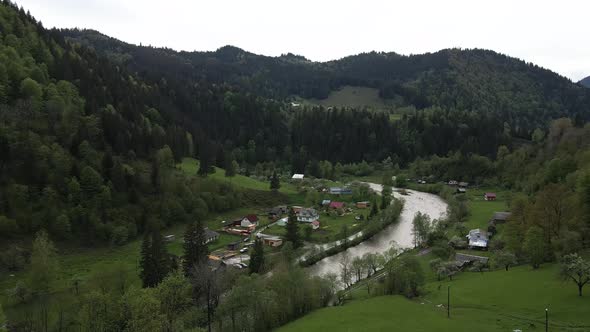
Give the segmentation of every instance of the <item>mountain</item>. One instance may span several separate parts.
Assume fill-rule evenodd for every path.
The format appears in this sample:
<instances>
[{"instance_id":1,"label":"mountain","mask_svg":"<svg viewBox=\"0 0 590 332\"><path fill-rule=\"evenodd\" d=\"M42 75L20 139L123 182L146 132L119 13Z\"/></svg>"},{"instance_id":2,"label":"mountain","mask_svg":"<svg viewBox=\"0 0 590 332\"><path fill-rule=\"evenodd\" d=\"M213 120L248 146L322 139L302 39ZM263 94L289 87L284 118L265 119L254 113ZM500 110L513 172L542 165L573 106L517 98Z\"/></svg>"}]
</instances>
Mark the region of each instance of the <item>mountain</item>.
<instances>
[{"instance_id":1,"label":"mountain","mask_svg":"<svg viewBox=\"0 0 590 332\"><path fill-rule=\"evenodd\" d=\"M419 109L435 106L450 110L465 110L498 114L505 121L512 125L516 135L526 137L536 128L544 126L549 119L568 116L585 120L589 119L590 91L581 88L566 78L530 63L491 51L476 49L446 49L438 52L407 56L391 53L365 53L329 62L313 62L301 57L290 56L272 57L258 55L230 46L223 47L213 52L177 52L173 50L131 45L90 30L61 30L62 34L68 39L94 48L97 52L125 65L131 70L151 79L173 76L182 80L204 80L208 82L225 83L267 98L283 99L295 96L306 98L325 99L330 92L347 85L377 88L383 98L401 98L403 104L412 105Z\"/></svg>"},{"instance_id":2,"label":"mountain","mask_svg":"<svg viewBox=\"0 0 590 332\"><path fill-rule=\"evenodd\" d=\"M586 87L590 88L590 76L587 77L579 81L578 83Z\"/></svg>"}]
</instances>

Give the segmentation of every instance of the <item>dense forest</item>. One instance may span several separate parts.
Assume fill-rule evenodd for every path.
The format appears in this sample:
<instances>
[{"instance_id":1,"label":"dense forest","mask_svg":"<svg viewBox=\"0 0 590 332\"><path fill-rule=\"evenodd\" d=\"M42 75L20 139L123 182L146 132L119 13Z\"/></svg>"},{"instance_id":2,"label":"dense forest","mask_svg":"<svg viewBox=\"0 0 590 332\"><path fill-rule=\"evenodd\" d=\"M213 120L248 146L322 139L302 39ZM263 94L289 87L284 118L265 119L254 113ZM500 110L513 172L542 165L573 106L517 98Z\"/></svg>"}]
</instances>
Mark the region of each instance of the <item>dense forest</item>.
<instances>
[{"instance_id":1,"label":"dense forest","mask_svg":"<svg viewBox=\"0 0 590 332\"><path fill-rule=\"evenodd\" d=\"M70 39L93 48L99 53L127 66L132 71L154 80L164 77L168 80L182 80L186 82L198 82L202 80L219 83L229 83L249 92L275 99L287 98L293 96L322 99L328 96L329 92L345 85L376 87L384 98L400 97L404 103L420 109L435 105L446 111L460 110L483 114L492 114L502 122L510 123L511 135L529 139L535 128L546 126L547 120L567 116L582 122L589 119L584 111L590 104L590 93L567 79L535 65L491 51L475 49L471 50L449 49L418 55L404 56L393 53L366 53L324 63L311 62L302 57L289 54L276 58L256 55L228 45L214 52L175 52L171 50L131 45L89 30L66 30L61 32Z\"/></svg>"}]
</instances>

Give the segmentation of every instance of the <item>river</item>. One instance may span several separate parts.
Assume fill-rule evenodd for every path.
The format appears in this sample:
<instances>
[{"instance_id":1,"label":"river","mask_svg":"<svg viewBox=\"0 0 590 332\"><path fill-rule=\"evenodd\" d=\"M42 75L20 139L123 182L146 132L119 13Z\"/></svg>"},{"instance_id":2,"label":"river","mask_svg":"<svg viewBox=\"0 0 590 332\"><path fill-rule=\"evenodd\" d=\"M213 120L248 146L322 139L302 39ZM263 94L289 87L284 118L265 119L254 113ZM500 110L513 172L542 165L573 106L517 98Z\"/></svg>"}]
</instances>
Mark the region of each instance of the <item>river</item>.
<instances>
[{"instance_id":1,"label":"river","mask_svg":"<svg viewBox=\"0 0 590 332\"><path fill-rule=\"evenodd\" d=\"M372 238L333 256L327 257L308 268L308 271L313 275L324 275L328 273L333 273L340 275L341 268L340 263L344 255L348 255L350 260L356 257L361 256L367 253L383 253L389 249L394 242L399 249L409 248L413 248L412 222L414 217L417 212L425 213L432 219L440 219L446 216L447 204L439 196L422 192L410 190L406 190L407 195L402 195L394 190L394 197L403 199L405 203L398 222L389 226ZM377 192L381 192L382 186L378 184L368 183L371 188Z\"/></svg>"}]
</instances>

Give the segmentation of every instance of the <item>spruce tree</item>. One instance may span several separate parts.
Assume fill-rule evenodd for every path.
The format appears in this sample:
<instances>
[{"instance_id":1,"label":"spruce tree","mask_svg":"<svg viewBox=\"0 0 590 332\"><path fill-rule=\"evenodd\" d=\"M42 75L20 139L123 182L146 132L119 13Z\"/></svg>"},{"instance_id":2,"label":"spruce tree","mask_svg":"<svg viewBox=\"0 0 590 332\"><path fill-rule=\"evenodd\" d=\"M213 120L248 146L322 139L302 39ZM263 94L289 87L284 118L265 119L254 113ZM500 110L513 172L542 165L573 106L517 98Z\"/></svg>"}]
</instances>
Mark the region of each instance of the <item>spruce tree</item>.
<instances>
[{"instance_id":1,"label":"spruce tree","mask_svg":"<svg viewBox=\"0 0 590 332\"><path fill-rule=\"evenodd\" d=\"M290 208L288 217L288 221L286 225L286 234L285 238L287 242L291 242L294 249L298 248L302 245L300 237L297 217L295 212L293 208Z\"/></svg>"},{"instance_id":2,"label":"spruce tree","mask_svg":"<svg viewBox=\"0 0 590 332\"><path fill-rule=\"evenodd\" d=\"M280 181L276 171L273 171L273 173L270 180L270 188L273 192L277 192L279 190L280 186Z\"/></svg>"},{"instance_id":3,"label":"spruce tree","mask_svg":"<svg viewBox=\"0 0 590 332\"><path fill-rule=\"evenodd\" d=\"M169 261L169 257L162 237L159 230L154 230L147 234L144 238L141 249L140 272L140 279L141 277L143 287L155 287L165 278L169 271L170 266Z\"/></svg>"},{"instance_id":4,"label":"spruce tree","mask_svg":"<svg viewBox=\"0 0 590 332\"><path fill-rule=\"evenodd\" d=\"M152 261L153 263L151 252L151 240L149 234L146 233L143 239L140 255L141 255L140 262L140 278L142 281L142 285L144 288L149 287L153 284L153 280L155 279L153 275L153 270Z\"/></svg>"},{"instance_id":5,"label":"spruce tree","mask_svg":"<svg viewBox=\"0 0 590 332\"><path fill-rule=\"evenodd\" d=\"M194 267L207 262L208 248L206 243L205 231L200 221L198 222L189 224L185 232L183 248L184 249L183 264L183 270L186 276L190 276Z\"/></svg>"},{"instance_id":6,"label":"spruce tree","mask_svg":"<svg viewBox=\"0 0 590 332\"><path fill-rule=\"evenodd\" d=\"M251 256L250 259L249 269L250 273L260 273L264 265L264 250L262 241L258 238L256 238L253 248L253 251Z\"/></svg>"}]
</instances>

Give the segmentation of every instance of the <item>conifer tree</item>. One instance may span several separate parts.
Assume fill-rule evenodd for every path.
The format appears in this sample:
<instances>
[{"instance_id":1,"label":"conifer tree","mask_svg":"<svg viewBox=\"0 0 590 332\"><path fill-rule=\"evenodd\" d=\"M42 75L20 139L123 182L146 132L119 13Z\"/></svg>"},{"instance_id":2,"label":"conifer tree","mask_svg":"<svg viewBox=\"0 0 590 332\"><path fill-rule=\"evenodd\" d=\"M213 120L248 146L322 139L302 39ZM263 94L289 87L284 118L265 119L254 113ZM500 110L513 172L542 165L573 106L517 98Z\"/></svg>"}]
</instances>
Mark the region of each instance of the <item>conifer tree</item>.
<instances>
[{"instance_id":1,"label":"conifer tree","mask_svg":"<svg viewBox=\"0 0 590 332\"><path fill-rule=\"evenodd\" d=\"M280 181L276 171L273 171L273 173L270 180L270 188L273 192L277 192L280 188Z\"/></svg>"},{"instance_id":2,"label":"conifer tree","mask_svg":"<svg viewBox=\"0 0 590 332\"><path fill-rule=\"evenodd\" d=\"M165 278L169 271L170 266L169 261L169 257L162 237L158 229L156 229L147 234L144 238L141 249L140 272L140 277L142 281L143 287L155 287Z\"/></svg>"},{"instance_id":3,"label":"conifer tree","mask_svg":"<svg viewBox=\"0 0 590 332\"><path fill-rule=\"evenodd\" d=\"M253 248L253 251L251 256L250 259L249 269L250 273L260 273L264 265L264 250L262 241L258 238L256 238Z\"/></svg>"},{"instance_id":4,"label":"conifer tree","mask_svg":"<svg viewBox=\"0 0 590 332\"><path fill-rule=\"evenodd\" d=\"M183 248L184 248L183 265L183 270L186 276L188 276L192 273L194 266L205 263L207 261L208 249L205 236L205 231L200 220L199 222L188 224L185 232Z\"/></svg>"},{"instance_id":5,"label":"conifer tree","mask_svg":"<svg viewBox=\"0 0 590 332\"><path fill-rule=\"evenodd\" d=\"M288 217L288 221L286 225L286 234L285 238L287 242L291 242L295 249L300 247L302 243L300 237L297 217L295 212L293 208L290 208Z\"/></svg>"}]
</instances>

